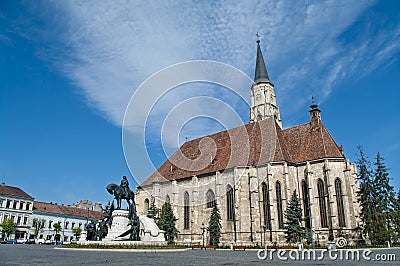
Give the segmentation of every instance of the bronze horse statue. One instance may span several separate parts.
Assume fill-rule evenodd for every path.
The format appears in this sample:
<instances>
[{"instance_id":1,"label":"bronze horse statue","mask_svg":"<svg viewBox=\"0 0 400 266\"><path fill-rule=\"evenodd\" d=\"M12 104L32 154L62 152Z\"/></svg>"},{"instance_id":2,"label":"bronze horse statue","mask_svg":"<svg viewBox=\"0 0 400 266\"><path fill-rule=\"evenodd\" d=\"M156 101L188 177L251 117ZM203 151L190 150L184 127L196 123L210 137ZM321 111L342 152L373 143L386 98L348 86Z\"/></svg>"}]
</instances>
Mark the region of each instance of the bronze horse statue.
<instances>
[{"instance_id":1,"label":"bronze horse statue","mask_svg":"<svg viewBox=\"0 0 400 266\"><path fill-rule=\"evenodd\" d=\"M126 194L121 186L112 183L112 184L107 185L106 189L112 196L113 194L117 202L117 209L121 209L122 198L123 199L125 199L127 201L129 208L133 207L133 210L132 210L136 215L136 210L134 197L135 197L134 193L132 190L128 189L128 193Z\"/></svg>"}]
</instances>

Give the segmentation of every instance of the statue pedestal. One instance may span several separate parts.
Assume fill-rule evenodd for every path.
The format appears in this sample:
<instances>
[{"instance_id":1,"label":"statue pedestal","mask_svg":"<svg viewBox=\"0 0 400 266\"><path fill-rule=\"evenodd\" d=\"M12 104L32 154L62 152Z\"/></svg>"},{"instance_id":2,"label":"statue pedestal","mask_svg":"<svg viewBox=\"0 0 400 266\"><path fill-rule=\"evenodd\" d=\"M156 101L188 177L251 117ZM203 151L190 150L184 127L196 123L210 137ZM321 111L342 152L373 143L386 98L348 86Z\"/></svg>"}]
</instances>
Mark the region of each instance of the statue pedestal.
<instances>
[{"instance_id":1,"label":"statue pedestal","mask_svg":"<svg viewBox=\"0 0 400 266\"><path fill-rule=\"evenodd\" d=\"M112 213L112 223L111 228L108 229L108 233L106 237L102 240L102 243L116 244L120 242L126 244L158 244L166 244L164 235L164 231L159 229L153 219L149 218L145 215L139 215L140 229L140 241L129 241L130 234L123 237L119 236L130 230L128 214L130 212L126 210L114 210Z\"/></svg>"}]
</instances>

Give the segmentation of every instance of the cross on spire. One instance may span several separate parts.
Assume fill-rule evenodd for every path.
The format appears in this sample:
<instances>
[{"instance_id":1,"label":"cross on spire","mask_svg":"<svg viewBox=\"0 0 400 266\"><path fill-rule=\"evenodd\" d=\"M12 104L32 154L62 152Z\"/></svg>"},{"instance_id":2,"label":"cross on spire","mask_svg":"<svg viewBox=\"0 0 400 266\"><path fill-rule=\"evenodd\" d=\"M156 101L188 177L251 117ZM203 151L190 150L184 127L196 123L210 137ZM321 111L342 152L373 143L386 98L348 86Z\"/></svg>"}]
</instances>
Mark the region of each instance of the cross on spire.
<instances>
[{"instance_id":1,"label":"cross on spire","mask_svg":"<svg viewBox=\"0 0 400 266\"><path fill-rule=\"evenodd\" d=\"M258 43L260 42L259 38L261 36L257 33L259 32L256 32L256 42Z\"/></svg>"}]
</instances>

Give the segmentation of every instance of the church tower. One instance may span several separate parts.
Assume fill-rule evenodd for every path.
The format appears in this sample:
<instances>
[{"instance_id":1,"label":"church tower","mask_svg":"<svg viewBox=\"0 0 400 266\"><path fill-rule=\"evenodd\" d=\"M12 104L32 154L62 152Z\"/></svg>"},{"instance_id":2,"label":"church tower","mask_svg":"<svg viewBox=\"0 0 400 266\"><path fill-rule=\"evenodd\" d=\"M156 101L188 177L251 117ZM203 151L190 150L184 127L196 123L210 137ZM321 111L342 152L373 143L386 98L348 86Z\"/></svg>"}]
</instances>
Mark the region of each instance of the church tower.
<instances>
[{"instance_id":1,"label":"church tower","mask_svg":"<svg viewBox=\"0 0 400 266\"><path fill-rule=\"evenodd\" d=\"M260 45L260 40L257 39L257 53L255 75L254 79L254 83L251 89L251 99L250 118L250 122L259 121L265 119L269 117L274 117L279 126L282 128L282 124L279 109L276 103L276 98L274 90L274 86L269 79L265 64L261 50Z\"/></svg>"}]
</instances>

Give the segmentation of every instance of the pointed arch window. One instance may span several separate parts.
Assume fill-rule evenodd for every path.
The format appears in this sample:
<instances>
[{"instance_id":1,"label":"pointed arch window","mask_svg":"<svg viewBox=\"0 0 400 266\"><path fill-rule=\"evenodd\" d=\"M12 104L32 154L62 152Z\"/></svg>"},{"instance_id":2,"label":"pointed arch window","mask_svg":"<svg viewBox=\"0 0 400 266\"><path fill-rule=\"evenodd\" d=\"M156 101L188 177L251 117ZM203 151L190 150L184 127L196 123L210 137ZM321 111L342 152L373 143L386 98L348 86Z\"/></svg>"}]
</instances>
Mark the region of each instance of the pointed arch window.
<instances>
[{"instance_id":1,"label":"pointed arch window","mask_svg":"<svg viewBox=\"0 0 400 266\"><path fill-rule=\"evenodd\" d=\"M264 224L266 227L266 229L273 229L271 228L271 224L270 205L270 201L268 188L266 184L264 183L262 183L262 187L263 203L263 212Z\"/></svg>"},{"instance_id":2,"label":"pointed arch window","mask_svg":"<svg viewBox=\"0 0 400 266\"><path fill-rule=\"evenodd\" d=\"M227 220L229 221L233 221L235 218L234 199L234 191L231 185L228 184L226 188L227 192L226 191L227 199Z\"/></svg>"},{"instance_id":3,"label":"pointed arch window","mask_svg":"<svg viewBox=\"0 0 400 266\"><path fill-rule=\"evenodd\" d=\"M342 180L341 182L340 178L336 178L335 183L336 200L337 204L338 214L339 223L339 227L345 227L346 225L345 221L344 208L343 199L342 184Z\"/></svg>"},{"instance_id":4,"label":"pointed arch window","mask_svg":"<svg viewBox=\"0 0 400 266\"><path fill-rule=\"evenodd\" d=\"M304 179L302 182L301 188L302 187L303 205L303 214L305 218L305 222L306 228L311 228L311 224L310 209L310 203L309 199L308 186L306 181Z\"/></svg>"},{"instance_id":5,"label":"pointed arch window","mask_svg":"<svg viewBox=\"0 0 400 266\"><path fill-rule=\"evenodd\" d=\"M283 217L283 208L282 203L281 188L281 184L278 180L276 183L276 196L277 202L278 220L278 225L279 229L283 229L284 228Z\"/></svg>"},{"instance_id":6,"label":"pointed arch window","mask_svg":"<svg viewBox=\"0 0 400 266\"><path fill-rule=\"evenodd\" d=\"M317 183L318 195L320 212L321 226L322 228L326 228L328 227L327 220L327 213L326 206L325 195L324 182L321 180L323 179L318 179Z\"/></svg>"},{"instance_id":7,"label":"pointed arch window","mask_svg":"<svg viewBox=\"0 0 400 266\"><path fill-rule=\"evenodd\" d=\"M166 196L166 203L170 204L170 198L168 194Z\"/></svg>"},{"instance_id":8,"label":"pointed arch window","mask_svg":"<svg viewBox=\"0 0 400 266\"><path fill-rule=\"evenodd\" d=\"M184 194L184 229L189 229L190 223L190 208L189 193L186 191Z\"/></svg>"},{"instance_id":9,"label":"pointed arch window","mask_svg":"<svg viewBox=\"0 0 400 266\"><path fill-rule=\"evenodd\" d=\"M150 202L148 198L147 197L144 201L144 213L147 214L148 214L148 213Z\"/></svg>"},{"instance_id":10,"label":"pointed arch window","mask_svg":"<svg viewBox=\"0 0 400 266\"><path fill-rule=\"evenodd\" d=\"M214 192L210 189L209 189L206 194L207 202L207 208L213 208L215 204L215 196Z\"/></svg>"}]
</instances>

